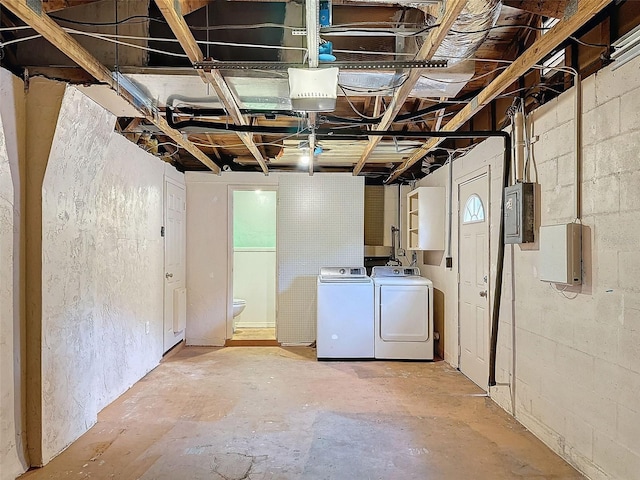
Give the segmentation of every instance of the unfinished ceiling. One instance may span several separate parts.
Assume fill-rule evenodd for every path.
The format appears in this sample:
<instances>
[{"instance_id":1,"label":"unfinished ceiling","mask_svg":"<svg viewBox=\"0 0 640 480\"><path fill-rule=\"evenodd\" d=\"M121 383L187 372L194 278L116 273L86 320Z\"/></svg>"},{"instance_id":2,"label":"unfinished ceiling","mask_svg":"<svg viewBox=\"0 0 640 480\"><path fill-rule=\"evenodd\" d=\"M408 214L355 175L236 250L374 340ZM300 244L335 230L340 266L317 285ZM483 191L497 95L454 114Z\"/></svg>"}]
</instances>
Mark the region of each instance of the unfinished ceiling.
<instances>
[{"instance_id":1,"label":"unfinished ceiling","mask_svg":"<svg viewBox=\"0 0 640 480\"><path fill-rule=\"evenodd\" d=\"M507 110L516 95L531 109L571 85L572 75L556 70L544 75L534 66L561 52L556 64L592 73L608 61L611 42L637 25L640 15L637 3L605 0L459 0L433 1L350 0L266 1L222 0L0 0L0 55L2 66L24 76L42 75L84 85L84 92L119 117L117 129L133 142L185 170L310 171L350 171L380 182L419 178L445 161L450 151L483 139L482 133L503 128ZM288 67L319 69L338 66L336 105L332 111L293 111L288 74ZM432 138L433 132L453 132L458 130L478 132L477 138L462 139Z\"/></svg>"}]
</instances>

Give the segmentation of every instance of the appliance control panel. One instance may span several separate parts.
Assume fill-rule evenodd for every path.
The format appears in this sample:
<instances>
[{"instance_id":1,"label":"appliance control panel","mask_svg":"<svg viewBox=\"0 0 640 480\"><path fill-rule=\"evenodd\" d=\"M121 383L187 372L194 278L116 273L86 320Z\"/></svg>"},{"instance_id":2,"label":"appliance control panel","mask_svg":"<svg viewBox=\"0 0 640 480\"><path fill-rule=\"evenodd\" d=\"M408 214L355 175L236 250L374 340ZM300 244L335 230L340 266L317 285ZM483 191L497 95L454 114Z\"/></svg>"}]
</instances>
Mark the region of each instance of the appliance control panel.
<instances>
[{"instance_id":1,"label":"appliance control panel","mask_svg":"<svg viewBox=\"0 0 640 480\"><path fill-rule=\"evenodd\" d=\"M420 276L420 272L418 267L385 266L374 266L372 272L372 277L399 277L416 276Z\"/></svg>"},{"instance_id":2,"label":"appliance control panel","mask_svg":"<svg viewBox=\"0 0 640 480\"><path fill-rule=\"evenodd\" d=\"M366 277L366 271L365 267L321 267L320 272L320 277Z\"/></svg>"}]
</instances>

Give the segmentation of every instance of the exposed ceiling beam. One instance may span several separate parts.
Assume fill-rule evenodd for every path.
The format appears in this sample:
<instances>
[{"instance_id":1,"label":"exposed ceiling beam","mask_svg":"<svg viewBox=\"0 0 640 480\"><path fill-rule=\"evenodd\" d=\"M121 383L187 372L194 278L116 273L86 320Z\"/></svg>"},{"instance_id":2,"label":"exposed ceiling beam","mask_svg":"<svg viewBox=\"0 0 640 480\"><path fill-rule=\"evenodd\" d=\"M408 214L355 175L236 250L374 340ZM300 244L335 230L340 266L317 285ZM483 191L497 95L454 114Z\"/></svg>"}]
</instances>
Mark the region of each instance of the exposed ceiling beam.
<instances>
[{"instance_id":1,"label":"exposed ceiling beam","mask_svg":"<svg viewBox=\"0 0 640 480\"><path fill-rule=\"evenodd\" d=\"M181 16L185 16L209 4L211 0L179 0L180 12Z\"/></svg>"},{"instance_id":2,"label":"exposed ceiling beam","mask_svg":"<svg viewBox=\"0 0 640 480\"><path fill-rule=\"evenodd\" d=\"M505 5L538 15L555 18L562 18L564 17L567 4L567 0L503 0L503 4Z\"/></svg>"},{"instance_id":3,"label":"exposed ceiling beam","mask_svg":"<svg viewBox=\"0 0 640 480\"><path fill-rule=\"evenodd\" d=\"M536 41L506 69L500 74L461 110L443 127L441 131L455 131L475 115L479 111L493 100L520 77L552 51L561 43L610 3L612 0L581 0L578 5L578 10L570 17L560 21L550 30ZM421 159L426 154L444 140L443 138L432 138L419 149L390 175L386 182L394 181L399 175Z\"/></svg>"},{"instance_id":4,"label":"exposed ceiling beam","mask_svg":"<svg viewBox=\"0 0 640 480\"><path fill-rule=\"evenodd\" d=\"M154 0L191 62L195 63L203 60L203 54L184 18L174 7L174 0ZM242 115L236 100L218 69L207 72L198 68L198 73L205 82L211 84L224 107L235 124L240 125L247 125L246 119ZM268 175L268 168L262 155L250 133L238 133L238 136L258 162L263 172Z\"/></svg>"},{"instance_id":5,"label":"exposed ceiling beam","mask_svg":"<svg viewBox=\"0 0 640 480\"><path fill-rule=\"evenodd\" d=\"M446 4L446 9L439 18L438 26L432 29L415 57L416 60L426 60L432 58L454 22L460 14L466 3L466 0L449 0ZM420 69L412 69L403 85L396 91L382 119L375 129L378 130L387 130L390 126L419 79L422 72ZM372 137L359 160L355 165L353 173L355 175L359 174L362 169L375 148L383 137Z\"/></svg>"},{"instance_id":6,"label":"exposed ceiling beam","mask_svg":"<svg viewBox=\"0 0 640 480\"><path fill-rule=\"evenodd\" d=\"M22 0L0 0L1 4L9 9L37 32L100 82L107 84L135 107L132 97L123 89L118 87L117 82L112 78L112 73L46 14L42 13L37 13L33 10ZM153 123L166 135L214 172L219 173L220 169L213 161L188 140L178 131L170 127L163 117L155 116L141 109L137 109L142 112L146 119Z\"/></svg>"},{"instance_id":7,"label":"exposed ceiling beam","mask_svg":"<svg viewBox=\"0 0 640 480\"><path fill-rule=\"evenodd\" d=\"M48 13L57 11L76 6L87 5L96 2L100 0L42 0L42 11Z\"/></svg>"}]
</instances>

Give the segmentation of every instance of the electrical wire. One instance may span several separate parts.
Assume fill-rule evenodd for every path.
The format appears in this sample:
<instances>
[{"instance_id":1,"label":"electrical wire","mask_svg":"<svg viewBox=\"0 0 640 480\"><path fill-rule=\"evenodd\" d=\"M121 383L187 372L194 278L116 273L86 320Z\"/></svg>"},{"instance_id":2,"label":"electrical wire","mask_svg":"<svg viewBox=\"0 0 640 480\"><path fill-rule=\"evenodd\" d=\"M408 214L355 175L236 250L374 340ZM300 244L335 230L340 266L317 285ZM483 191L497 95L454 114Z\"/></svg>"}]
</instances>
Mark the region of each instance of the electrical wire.
<instances>
[{"instance_id":1,"label":"electrical wire","mask_svg":"<svg viewBox=\"0 0 640 480\"><path fill-rule=\"evenodd\" d=\"M86 32L67 28L63 28L64 31L71 34L91 37L121 45L151 52L165 55L183 58L188 58L188 55L147 47L144 46L121 41L110 37L114 37L114 35L109 35ZM141 37L133 37L139 39L145 39ZM121 37L127 37L126 35Z\"/></svg>"},{"instance_id":2,"label":"electrical wire","mask_svg":"<svg viewBox=\"0 0 640 480\"><path fill-rule=\"evenodd\" d=\"M437 79L430 77L426 75L422 75L420 76L429 80L441 83L450 84L457 84L462 83L466 84L477 80L485 77L491 75L500 70L504 70L509 67L497 67L497 68L478 76L472 78L467 80L451 81L446 81L441 79Z\"/></svg>"},{"instance_id":3,"label":"electrical wire","mask_svg":"<svg viewBox=\"0 0 640 480\"><path fill-rule=\"evenodd\" d=\"M95 36L96 38L109 39L145 40L150 41L174 43L181 43L176 38L147 37L126 35L120 35L101 33L87 32L79 30L65 28L63 29L69 33L82 35ZM307 49L303 47L291 47L275 45L269 45L242 43L230 42L204 41L197 41L198 44L205 45L233 46L237 47L256 48L286 50L307 51Z\"/></svg>"},{"instance_id":4,"label":"electrical wire","mask_svg":"<svg viewBox=\"0 0 640 480\"><path fill-rule=\"evenodd\" d=\"M121 20L113 22L92 22L80 21L68 19L53 15L49 15L50 18L55 20L77 25L90 26L114 26L122 24L131 22L132 20L141 19L140 21L131 23L144 23L148 21L154 21L160 23L167 23L162 19L158 19L151 17L140 15L131 16Z\"/></svg>"},{"instance_id":5,"label":"electrical wire","mask_svg":"<svg viewBox=\"0 0 640 480\"><path fill-rule=\"evenodd\" d=\"M4 42L0 42L0 48L13 44L20 43L24 41L27 41L35 39L40 38L43 36L38 34L31 36L27 37L23 37L12 40L11 40Z\"/></svg>"},{"instance_id":6,"label":"electrical wire","mask_svg":"<svg viewBox=\"0 0 640 480\"><path fill-rule=\"evenodd\" d=\"M372 120L375 118L366 115L360 112L355 106L350 99L344 88L339 84L338 83L338 87L339 87L352 110L360 117L368 120Z\"/></svg>"},{"instance_id":7,"label":"electrical wire","mask_svg":"<svg viewBox=\"0 0 640 480\"><path fill-rule=\"evenodd\" d=\"M33 29L33 27L29 26L16 26L14 27L0 27L0 32L9 31L15 31L20 30Z\"/></svg>"},{"instance_id":8,"label":"electrical wire","mask_svg":"<svg viewBox=\"0 0 640 480\"><path fill-rule=\"evenodd\" d=\"M390 52L370 51L357 51L351 50L333 49L334 54L335 53L357 54L366 55L371 55L394 56L398 56L415 57L415 53Z\"/></svg>"},{"instance_id":9,"label":"electrical wire","mask_svg":"<svg viewBox=\"0 0 640 480\"><path fill-rule=\"evenodd\" d=\"M321 34L338 33L387 33L392 35L392 36L405 38L421 36L440 25L431 25L421 28L414 32L404 32L396 30L388 30L376 28L360 28L338 27L334 26L323 29L321 29Z\"/></svg>"},{"instance_id":10,"label":"electrical wire","mask_svg":"<svg viewBox=\"0 0 640 480\"><path fill-rule=\"evenodd\" d=\"M406 83L408 79L408 75L402 73L401 77L401 81L396 85L382 86L378 88L373 88L369 89L365 87L352 86L343 84L338 85L344 90L349 90L353 92L360 93L381 93L386 92L390 90L395 90L399 88Z\"/></svg>"},{"instance_id":11,"label":"electrical wire","mask_svg":"<svg viewBox=\"0 0 640 480\"><path fill-rule=\"evenodd\" d=\"M295 133L281 137L275 142L265 142L254 144L257 146L270 146L283 147L283 145L276 143L277 142L286 140L292 137L298 136L304 133L310 129L308 127L304 127ZM235 148L246 147L245 143L233 144L220 144L202 143L191 141L191 143L197 146L207 147L214 148Z\"/></svg>"}]
</instances>

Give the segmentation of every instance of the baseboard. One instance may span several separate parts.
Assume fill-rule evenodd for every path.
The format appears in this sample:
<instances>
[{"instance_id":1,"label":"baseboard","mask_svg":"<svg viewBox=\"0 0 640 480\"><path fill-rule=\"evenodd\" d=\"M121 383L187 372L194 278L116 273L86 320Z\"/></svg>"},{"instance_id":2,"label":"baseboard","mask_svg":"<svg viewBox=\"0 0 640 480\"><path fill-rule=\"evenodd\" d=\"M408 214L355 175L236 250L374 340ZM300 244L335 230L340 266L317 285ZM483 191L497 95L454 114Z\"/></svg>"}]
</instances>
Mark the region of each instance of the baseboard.
<instances>
[{"instance_id":1,"label":"baseboard","mask_svg":"<svg viewBox=\"0 0 640 480\"><path fill-rule=\"evenodd\" d=\"M262 322L236 322L235 327L238 328L275 328L275 323L273 324L269 324Z\"/></svg>"}]
</instances>

